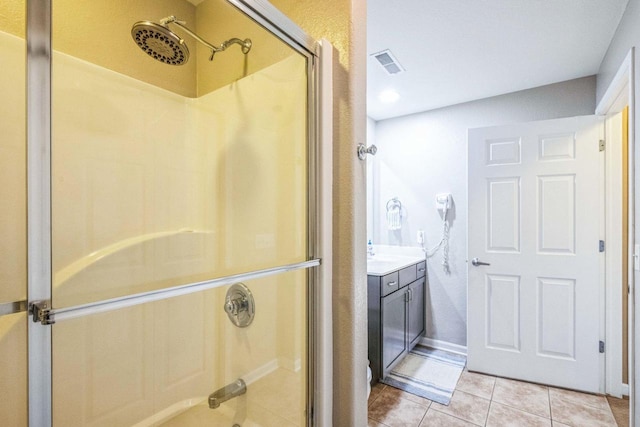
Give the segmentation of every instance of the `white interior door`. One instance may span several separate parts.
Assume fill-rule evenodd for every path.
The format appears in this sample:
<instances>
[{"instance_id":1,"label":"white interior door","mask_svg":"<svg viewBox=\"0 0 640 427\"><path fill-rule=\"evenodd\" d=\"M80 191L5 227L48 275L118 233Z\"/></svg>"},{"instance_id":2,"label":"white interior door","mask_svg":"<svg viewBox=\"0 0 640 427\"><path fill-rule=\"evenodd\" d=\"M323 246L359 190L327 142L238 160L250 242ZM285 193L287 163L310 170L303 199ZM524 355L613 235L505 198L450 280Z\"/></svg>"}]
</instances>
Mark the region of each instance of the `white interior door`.
<instances>
[{"instance_id":1,"label":"white interior door","mask_svg":"<svg viewBox=\"0 0 640 427\"><path fill-rule=\"evenodd\" d=\"M601 358L599 352L601 329L601 265L603 258L599 252L600 229L602 221L602 155L599 151L599 142L604 132L602 119L596 115L468 130L469 219L468 270L468 368L474 371L597 393L600 388ZM473 265L474 257L489 265Z\"/></svg>"}]
</instances>

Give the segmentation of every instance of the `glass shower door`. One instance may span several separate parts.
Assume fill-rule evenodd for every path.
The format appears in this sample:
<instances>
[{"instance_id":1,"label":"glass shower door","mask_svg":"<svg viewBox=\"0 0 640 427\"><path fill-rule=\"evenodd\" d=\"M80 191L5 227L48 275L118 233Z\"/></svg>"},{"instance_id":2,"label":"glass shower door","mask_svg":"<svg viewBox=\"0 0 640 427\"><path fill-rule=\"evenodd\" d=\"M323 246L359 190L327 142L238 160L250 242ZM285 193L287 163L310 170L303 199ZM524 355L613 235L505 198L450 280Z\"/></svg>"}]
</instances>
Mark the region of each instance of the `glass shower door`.
<instances>
[{"instance_id":1,"label":"glass shower door","mask_svg":"<svg viewBox=\"0 0 640 427\"><path fill-rule=\"evenodd\" d=\"M51 215L52 261L52 403L54 426L183 425L302 426L308 423L309 353L308 295L313 284L311 270L320 263L311 257L309 200L314 196L310 180L309 92L313 55L286 43L224 0L209 0L193 3L177 0L135 2L106 0L83 2L56 0L53 4ZM189 59L179 66L157 60L159 55L173 55L172 34L184 39ZM144 33L132 36L132 26L143 21ZM252 42L250 49L231 41L235 39ZM189 33L220 49L216 53ZM232 292L243 286L248 290L244 295ZM162 19L175 16L179 25ZM240 325L233 324L238 317L246 321ZM147 50L138 48L144 38Z\"/></svg>"}]
</instances>

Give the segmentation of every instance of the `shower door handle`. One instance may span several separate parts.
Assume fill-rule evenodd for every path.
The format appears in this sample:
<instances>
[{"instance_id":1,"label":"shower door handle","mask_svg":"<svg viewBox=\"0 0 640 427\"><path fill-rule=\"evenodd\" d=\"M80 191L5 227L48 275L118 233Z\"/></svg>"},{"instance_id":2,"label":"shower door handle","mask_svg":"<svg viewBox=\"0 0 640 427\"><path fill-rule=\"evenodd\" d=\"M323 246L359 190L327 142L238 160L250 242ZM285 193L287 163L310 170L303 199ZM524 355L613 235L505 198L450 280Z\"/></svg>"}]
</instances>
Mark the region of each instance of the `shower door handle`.
<instances>
[{"instance_id":1,"label":"shower door handle","mask_svg":"<svg viewBox=\"0 0 640 427\"><path fill-rule=\"evenodd\" d=\"M478 266L483 266L481 265L488 266L490 265L490 263L482 262L476 257L471 260L472 265L477 267Z\"/></svg>"}]
</instances>

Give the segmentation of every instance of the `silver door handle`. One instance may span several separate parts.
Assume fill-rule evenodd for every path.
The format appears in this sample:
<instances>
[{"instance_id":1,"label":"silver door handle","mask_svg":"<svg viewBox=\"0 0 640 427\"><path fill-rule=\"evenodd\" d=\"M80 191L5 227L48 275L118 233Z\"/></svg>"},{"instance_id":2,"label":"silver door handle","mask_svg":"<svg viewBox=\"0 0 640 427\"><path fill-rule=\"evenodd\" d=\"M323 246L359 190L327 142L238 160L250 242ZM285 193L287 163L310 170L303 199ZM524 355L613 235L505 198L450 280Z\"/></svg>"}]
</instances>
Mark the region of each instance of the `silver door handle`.
<instances>
[{"instance_id":1,"label":"silver door handle","mask_svg":"<svg viewBox=\"0 0 640 427\"><path fill-rule=\"evenodd\" d=\"M491 264L489 263L482 262L479 260L480 259L476 257L471 260L472 265L475 266L479 266L483 265L488 266Z\"/></svg>"},{"instance_id":2,"label":"silver door handle","mask_svg":"<svg viewBox=\"0 0 640 427\"><path fill-rule=\"evenodd\" d=\"M396 281L392 281L388 283L387 282L387 286L393 286L397 285L397 282Z\"/></svg>"}]
</instances>

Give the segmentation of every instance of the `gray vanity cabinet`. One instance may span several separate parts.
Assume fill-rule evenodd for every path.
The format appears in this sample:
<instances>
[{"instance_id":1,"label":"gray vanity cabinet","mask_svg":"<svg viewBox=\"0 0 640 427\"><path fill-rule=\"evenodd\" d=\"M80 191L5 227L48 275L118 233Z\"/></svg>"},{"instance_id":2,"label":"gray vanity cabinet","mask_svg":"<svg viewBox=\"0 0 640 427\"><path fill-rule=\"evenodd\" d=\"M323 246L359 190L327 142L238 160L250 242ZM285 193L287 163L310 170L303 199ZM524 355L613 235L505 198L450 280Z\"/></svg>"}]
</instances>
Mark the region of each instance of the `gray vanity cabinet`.
<instances>
[{"instance_id":1,"label":"gray vanity cabinet","mask_svg":"<svg viewBox=\"0 0 640 427\"><path fill-rule=\"evenodd\" d=\"M425 262L421 262L381 276L373 275L368 275L368 341L369 359L372 372L372 385L388 374L391 369L418 343L425 330Z\"/></svg>"},{"instance_id":2,"label":"gray vanity cabinet","mask_svg":"<svg viewBox=\"0 0 640 427\"><path fill-rule=\"evenodd\" d=\"M408 296L408 323L407 327L408 339L408 343L411 349L418 343L425 330L425 278L416 281L409 285Z\"/></svg>"},{"instance_id":3,"label":"gray vanity cabinet","mask_svg":"<svg viewBox=\"0 0 640 427\"><path fill-rule=\"evenodd\" d=\"M407 352L408 345L406 337L407 323L407 293L403 291L397 291L381 299L381 324L383 341L382 350L382 358L383 368L391 366L397 359Z\"/></svg>"}]
</instances>

